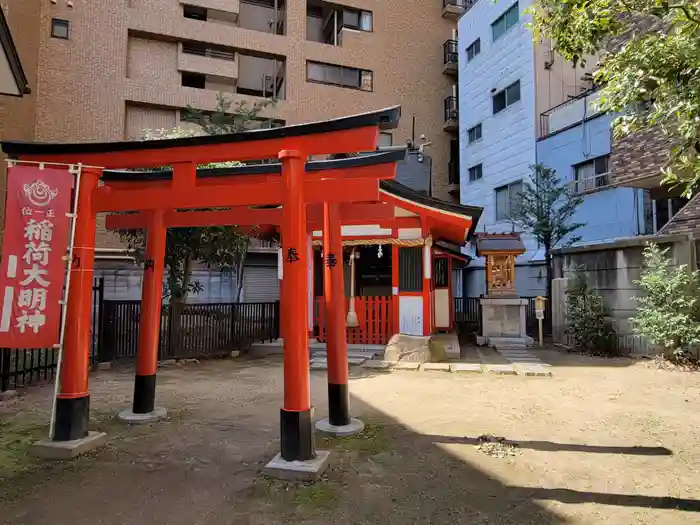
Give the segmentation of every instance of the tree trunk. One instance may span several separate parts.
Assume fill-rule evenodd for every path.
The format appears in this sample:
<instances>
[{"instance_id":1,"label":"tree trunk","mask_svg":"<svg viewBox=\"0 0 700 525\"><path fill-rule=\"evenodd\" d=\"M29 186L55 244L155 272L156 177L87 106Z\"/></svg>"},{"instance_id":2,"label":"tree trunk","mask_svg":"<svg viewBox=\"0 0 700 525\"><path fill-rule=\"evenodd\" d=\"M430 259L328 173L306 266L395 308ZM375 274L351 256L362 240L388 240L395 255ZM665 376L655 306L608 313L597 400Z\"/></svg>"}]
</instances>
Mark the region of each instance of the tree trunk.
<instances>
[{"instance_id":1,"label":"tree trunk","mask_svg":"<svg viewBox=\"0 0 700 525\"><path fill-rule=\"evenodd\" d=\"M169 353L170 357L181 356L183 351L182 344L183 337L182 330L182 316L185 306L188 293L189 283L191 279L191 257L188 253L183 263L183 272L182 281L179 293L176 295L171 295L170 303L169 336Z\"/></svg>"},{"instance_id":2,"label":"tree trunk","mask_svg":"<svg viewBox=\"0 0 700 525\"><path fill-rule=\"evenodd\" d=\"M551 305L552 295L552 288L553 272L551 254L551 246L549 242L544 242L545 259L546 267L546 297L549 304Z\"/></svg>"},{"instance_id":3,"label":"tree trunk","mask_svg":"<svg viewBox=\"0 0 700 525\"><path fill-rule=\"evenodd\" d=\"M245 267L244 265L247 253L246 249L240 256L237 262L235 270L236 272L236 286L234 302L240 303L244 285L244 275Z\"/></svg>"}]
</instances>

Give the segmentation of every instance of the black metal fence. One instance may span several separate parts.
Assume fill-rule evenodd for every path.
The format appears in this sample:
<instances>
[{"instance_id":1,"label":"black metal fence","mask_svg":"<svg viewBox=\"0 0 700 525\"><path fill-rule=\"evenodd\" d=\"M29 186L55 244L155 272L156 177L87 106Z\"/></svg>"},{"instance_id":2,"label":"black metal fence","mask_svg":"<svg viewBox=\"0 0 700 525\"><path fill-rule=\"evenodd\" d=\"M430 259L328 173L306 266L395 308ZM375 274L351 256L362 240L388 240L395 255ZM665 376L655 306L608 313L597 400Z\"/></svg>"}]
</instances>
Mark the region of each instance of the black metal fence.
<instances>
[{"instance_id":1,"label":"black metal fence","mask_svg":"<svg viewBox=\"0 0 700 525\"><path fill-rule=\"evenodd\" d=\"M54 348L32 349L13 349L1 348L0 353L0 392L27 386L35 382L54 379L58 356L58 350ZM98 337L101 317L104 292L104 280L100 278L93 282L93 305L91 323L91 341L90 362L92 365L96 361L99 352L98 345Z\"/></svg>"},{"instance_id":2,"label":"black metal fence","mask_svg":"<svg viewBox=\"0 0 700 525\"><path fill-rule=\"evenodd\" d=\"M272 340L279 337L280 311L279 302L264 303L236 303L190 304L179 306L164 305L161 314L159 346L159 359L195 357L220 354L244 347L256 341ZM140 311L140 301L113 301L107 300L103 302L104 316L99 344L101 361L108 361L137 356Z\"/></svg>"},{"instance_id":3,"label":"black metal fence","mask_svg":"<svg viewBox=\"0 0 700 525\"><path fill-rule=\"evenodd\" d=\"M482 328L482 312L479 297L460 297L454 299L454 309L455 323L464 327L468 330L473 330L480 333ZM529 301L526 307L526 331L530 336L535 337L538 333L538 321L536 317L535 301L535 297L520 297ZM543 332L546 336L551 334L551 304L546 301L543 322Z\"/></svg>"},{"instance_id":4,"label":"black metal fence","mask_svg":"<svg viewBox=\"0 0 700 525\"><path fill-rule=\"evenodd\" d=\"M162 310L160 332L159 359L194 357L220 354L247 346L253 342L279 338L280 322L280 311L279 302L265 303L238 303L190 304L175 308L165 305ZM104 299L104 279L95 279L93 287L93 303L91 323L90 364L125 358L135 357L138 345L140 301L113 301ZM57 365L58 350L54 348L34 349L13 349L1 348L0 353L0 391L24 387L36 382L54 379Z\"/></svg>"}]
</instances>

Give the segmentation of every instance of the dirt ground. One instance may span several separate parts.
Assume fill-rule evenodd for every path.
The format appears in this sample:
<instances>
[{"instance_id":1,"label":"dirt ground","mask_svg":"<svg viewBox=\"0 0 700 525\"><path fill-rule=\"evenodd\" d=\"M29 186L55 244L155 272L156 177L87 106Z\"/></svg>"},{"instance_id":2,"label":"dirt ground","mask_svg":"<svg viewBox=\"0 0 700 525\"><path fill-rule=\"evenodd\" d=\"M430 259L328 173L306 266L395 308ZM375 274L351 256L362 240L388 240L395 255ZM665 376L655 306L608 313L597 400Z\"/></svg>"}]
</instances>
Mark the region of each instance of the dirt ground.
<instances>
[{"instance_id":1,"label":"dirt ground","mask_svg":"<svg viewBox=\"0 0 700 525\"><path fill-rule=\"evenodd\" d=\"M334 450L332 466L324 480L315 484L296 484L267 480L259 471L278 450L278 422L282 391L281 359L208 361L159 371L158 403L172 410L168 421L142 427L124 427L112 417L130 402L133 381L131 369L112 370L91 375L92 428L108 431L111 439L107 448L69 463L43 463L28 456L28 442L44 435L52 386L29 388L21 398L0 405L0 523L18 525L148 525L403 524L700 524L699 374L653 370L632 360L603 360L542 351L537 355L554 366L551 379L485 374L462 377L436 372L353 373L351 388L353 412L369 424L360 437L330 440L317 437L317 448ZM499 436L516 445L515 454L497 458L476 448L481 434ZM312 373L312 389L318 418L325 412L325 373Z\"/></svg>"}]
</instances>

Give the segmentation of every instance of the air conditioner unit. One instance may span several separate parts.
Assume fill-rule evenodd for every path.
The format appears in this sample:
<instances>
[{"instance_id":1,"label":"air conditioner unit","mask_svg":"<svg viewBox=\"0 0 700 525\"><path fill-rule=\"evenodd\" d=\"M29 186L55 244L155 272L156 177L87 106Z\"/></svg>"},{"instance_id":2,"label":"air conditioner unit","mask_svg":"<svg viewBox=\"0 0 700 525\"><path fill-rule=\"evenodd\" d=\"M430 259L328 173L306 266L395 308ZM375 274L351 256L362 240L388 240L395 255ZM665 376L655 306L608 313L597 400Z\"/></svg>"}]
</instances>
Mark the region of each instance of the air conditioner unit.
<instances>
[{"instance_id":1,"label":"air conditioner unit","mask_svg":"<svg viewBox=\"0 0 700 525\"><path fill-rule=\"evenodd\" d=\"M456 109L452 109L450 110L449 111L449 120L457 120L458 118L458 110Z\"/></svg>"}]
</instances>

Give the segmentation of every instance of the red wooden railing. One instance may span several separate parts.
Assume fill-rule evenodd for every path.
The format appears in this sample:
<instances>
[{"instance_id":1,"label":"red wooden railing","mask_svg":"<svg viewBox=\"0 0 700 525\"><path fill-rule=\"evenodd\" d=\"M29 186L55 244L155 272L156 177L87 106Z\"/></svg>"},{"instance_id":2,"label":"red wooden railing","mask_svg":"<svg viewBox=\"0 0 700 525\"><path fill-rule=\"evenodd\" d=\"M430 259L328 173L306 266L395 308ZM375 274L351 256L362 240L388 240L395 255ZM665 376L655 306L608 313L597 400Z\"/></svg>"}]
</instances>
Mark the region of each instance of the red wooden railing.
<instances>
[{"instance_id":1,"label":"red wooden railing","mask_svg":"<svg viewBox=\"0 0 700 525\"><path fill-rule=\"evenodd\" d=\"M353 328L347 328L347 340L349 344L386 344L393 334L393 301L391 296L381 297L355 297L355 308L360 326ZM325 308L324 297L315 297L314 327L317 338L320 342L325 342ZM346 297L345 306L345 313L349 307L349 301Z\"/></svg>"}]
</instances>

